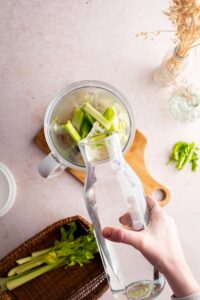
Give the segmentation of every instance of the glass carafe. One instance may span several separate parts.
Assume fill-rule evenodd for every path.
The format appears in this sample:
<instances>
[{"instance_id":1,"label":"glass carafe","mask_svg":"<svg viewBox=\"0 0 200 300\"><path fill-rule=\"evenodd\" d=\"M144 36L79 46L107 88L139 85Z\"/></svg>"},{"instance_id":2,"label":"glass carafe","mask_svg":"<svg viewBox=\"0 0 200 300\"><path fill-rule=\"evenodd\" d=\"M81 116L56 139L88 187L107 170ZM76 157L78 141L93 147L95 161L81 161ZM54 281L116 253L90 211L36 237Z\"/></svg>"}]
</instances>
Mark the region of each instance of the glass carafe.
<instances>
[{"instance_id":1,"label":"glass carafe","mask_svg":"<svg viewBox=\"0 0 200 300\"><path fill-rule=\"evenodd\" d=\"M165 282L163 275L156 271L152 265L139 253L139 251L128 245L112 242L103 238L102 233L102 229L107 226L116 227L126 226L131 230L141 230L145 229L149 221L149 215L141 181L130 166L126 162L123 157L120 141L118 133L111 134L103 134L79 141L79 147L87 168L87 177L85 183L84 193L85 203L93 225L100 253L111 290L115 299L125 300L128 299L153 299L161 292L164 286ZM122 225L119 220L124 214L128 214L129 224Z\"/></svg>"}]
</instances>

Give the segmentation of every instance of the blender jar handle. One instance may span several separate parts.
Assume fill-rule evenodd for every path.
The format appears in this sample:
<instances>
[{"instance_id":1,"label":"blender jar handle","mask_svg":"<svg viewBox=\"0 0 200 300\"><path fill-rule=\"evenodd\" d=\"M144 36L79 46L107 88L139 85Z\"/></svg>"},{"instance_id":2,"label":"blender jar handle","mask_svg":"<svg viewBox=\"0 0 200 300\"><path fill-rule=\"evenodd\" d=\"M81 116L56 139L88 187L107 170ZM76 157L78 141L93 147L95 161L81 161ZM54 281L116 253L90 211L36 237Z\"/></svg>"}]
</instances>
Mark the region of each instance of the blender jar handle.
<instances>
[{"instance_id":1,"label":"blender jar handle","mask_svg":"<svg viewBox=\"0 0 200 300\"><path fill-rule=\"evenodd\" d=\"M57 176L61 173L63 172L66 167L61 163L53 153L51 153L45 157L39 164L38 166L38 170L41 176L45 178L49 178Z\"/></svg>"}]
</instances>

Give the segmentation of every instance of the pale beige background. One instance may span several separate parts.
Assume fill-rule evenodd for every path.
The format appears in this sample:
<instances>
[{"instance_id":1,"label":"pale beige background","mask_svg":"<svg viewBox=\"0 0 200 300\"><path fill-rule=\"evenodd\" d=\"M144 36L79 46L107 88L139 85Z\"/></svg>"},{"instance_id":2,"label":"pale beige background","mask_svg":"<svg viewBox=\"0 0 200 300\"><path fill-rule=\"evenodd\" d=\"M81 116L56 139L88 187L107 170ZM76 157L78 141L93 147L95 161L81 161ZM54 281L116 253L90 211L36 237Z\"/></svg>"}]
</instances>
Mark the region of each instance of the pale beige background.
<instances>
[{"instance_id":1,"label":"pale beige background","mask_svg":"<svg viewBox=\"0 0 200 300\"><path fill-rule=\"evenodd\" d=\"M186 256L196 277L200 280L199 254L200 250L200 204L199 179L200 169L195 175L188 170L178 173L170 166L166 166L170 150L174 142L181 139L200 142L200 122L184 125L173 120L169 115L167 103L169 90L159 89L152 80L152 73L171 44L172 34L166 33L162 34L153 41L135 38L136 32L171 29L170 24L160 11L167 6L168 1L142 0L135 1L131 0L45 0L41 1L31 0L0 0L0 8L0 129L0 161L6 164L13 172L17 182L17 196L15 204L9 213L0 220L0 257L46 226L62 218L76 214L88 217L83 201L83 186L67 174L48 181L40 177L37 172L37 164L44 156L32 143L32 139L42 125L45 110L52 97L67 85L73 82L86 79L96 79L111 83L123 92L128 98L134 111L137 127L147 136L149 141L146 153L146 159L150 171L159 181L167 185L171 191L171 201L166 210L176 219ZM198 75L200 67L200 57L198 53L188 68L188 76L198 83ZM167 287L158 299L167 300L172 292ZM107 300L113 299L108 291L101 299Z\"/></svg>"}]
</instances>

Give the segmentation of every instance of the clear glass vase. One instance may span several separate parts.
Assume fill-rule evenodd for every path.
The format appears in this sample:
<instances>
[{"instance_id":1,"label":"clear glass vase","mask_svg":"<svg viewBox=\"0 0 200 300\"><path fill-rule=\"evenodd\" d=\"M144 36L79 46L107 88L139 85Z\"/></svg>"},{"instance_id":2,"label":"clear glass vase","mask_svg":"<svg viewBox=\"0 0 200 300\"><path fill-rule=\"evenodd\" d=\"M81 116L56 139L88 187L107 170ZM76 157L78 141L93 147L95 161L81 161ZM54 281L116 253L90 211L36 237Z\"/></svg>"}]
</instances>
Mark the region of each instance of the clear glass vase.
<instances>
[{"instance_id":1,"label":"clear glass vase","mask_svg":"<svg viewBox=\"0 0 200 300\"><path fill-rule=\"evenodd\" d=\"M177 54L177 47L174 49L170 49L164 57L162 62L160 66L155 70L154 77L155 82L159 84L161 86L168 86L174 83L176 79L185 69L188 63L189 56L188 55L184 56L181 56Z\"/></svg>"},{"instance_id":2,"label":"clear glass vase","mask_svg":"<svg viewBox=\"0 0 200 300\"><path fill-rule=\"evenodd\" d=\"M111 134L104 134L83 140L78 143L87 168L87 174L84 191L85 203L93 225L102 260L111 290L115 299L122 300L132 299L136 300L143 299L153 299L161 292L164 286L165 282L163 275L156 271L152 265L134 248L124 244L112 242L103 238L102 233L102 229L107 226L116 227L123 227L138 231L145 229L149 221L149 213L143 191L142 183L131 167L127 163L123 156L118 132Z\"/></svg>"}]
</instances>

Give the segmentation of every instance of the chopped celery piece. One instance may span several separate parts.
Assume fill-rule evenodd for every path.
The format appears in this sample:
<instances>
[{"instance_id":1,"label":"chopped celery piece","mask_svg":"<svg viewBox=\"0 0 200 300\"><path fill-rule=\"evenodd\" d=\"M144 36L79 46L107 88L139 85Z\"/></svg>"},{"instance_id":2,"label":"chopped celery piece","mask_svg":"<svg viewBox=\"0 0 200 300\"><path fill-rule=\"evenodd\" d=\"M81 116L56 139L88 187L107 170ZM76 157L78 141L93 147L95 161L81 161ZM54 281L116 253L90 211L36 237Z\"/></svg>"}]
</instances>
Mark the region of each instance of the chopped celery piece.
<instances>
[{"instance_id":1,"label":"chopped celery piece","mask_svg":"<svg viewBox=\"0 0 200 300\"><path fill-rule=\"evenodd\" d=\"M180 141L173 145L172 153L168 163L175 162L176 164L176 169L180 171L181 170L185 168L190 162L191 164L191 168L193 172L195 172L198 166L198 161L199 157L198 152L200 149L194 142L190 143L184 142L185 141Z\"/></svg>"},{"instance_id":2,"label":"chopped celery piece","mask_svg":"<svg viewBox=\"0 0 200 300\"><path fill-rule=\"evenodd\" d=\"M84 111L86 111L88 113L97 121L104 127L105 127L108 131L111 125L109 121L100 113L92 106L88 103L86 103L84 107Z\"/></svg>"},{"instance_id":3,"label":"chopped celery piece","mask_svg":"<svg viewBox=\"0 0 200 300\"><path fill-rule=\"evenodd\" d=\"M83 111L79 106L75 111L72 121L73 126L78 130L79 133L81 128L81 127L83 123L84 117L84 113Z\"/></svg>"},{"instance_id":4,"label":"chopped celery piece","mask_svg":"<svg viewBox=\"0 0 200 300\"><path fill-rule=\"evenodd\" d=\"M105 111L103 115L108 121L112 122L115 118L116 116L117 118L117 111L115 107L108 107Z\"/></svg>"},{"instance_id":5,"label":"chopped celery piece","mask_svg":"<svg viewBox=\"0 0 200 300\"><path fill-rule=\"evenodd\" d=\"M89 123L88 119L85 118L82 126L81 133L81 138L84 139L88 135L92 128L92 126L90 122Z\"/></svg>"},{"instance_id":6,"label":"chopped celery piece","mask_svg":"<svg viewBox=\"0 0 200 300\"><path fill-rule=\"evenodd\" d=\"M111 123L111 125L109 129L110 132L117 131L119 131L119 120L117 115L117 111L115 107L108 107L105 111L104 113L104 117Z\"/></svg>"},{"instance_id":7,"label":"chopped celery piece","mask_svg":"<svg viewBox=\"0 0 200 300\"><path fill-rule=\"evenodd\" d=\"M75 128L72 124L70 120L67 122L68 123L62 125L63 128L66 129L71 136L74 140L75 142L79 142L81 139L80 135L79 134Z\"/></svg>"},{"instance_id":8,"label":"chopped celery piece","mask_svg":"<svg viewBox=\"0 0 200 300\"><path fill-rule=\"evenodd\" d=\"M95 120L89 113L85 111L85 116L91 124L92 126L94 124Z\"/></svg>"}]
</instances>

